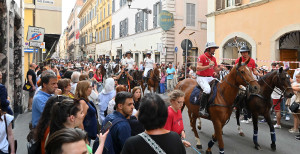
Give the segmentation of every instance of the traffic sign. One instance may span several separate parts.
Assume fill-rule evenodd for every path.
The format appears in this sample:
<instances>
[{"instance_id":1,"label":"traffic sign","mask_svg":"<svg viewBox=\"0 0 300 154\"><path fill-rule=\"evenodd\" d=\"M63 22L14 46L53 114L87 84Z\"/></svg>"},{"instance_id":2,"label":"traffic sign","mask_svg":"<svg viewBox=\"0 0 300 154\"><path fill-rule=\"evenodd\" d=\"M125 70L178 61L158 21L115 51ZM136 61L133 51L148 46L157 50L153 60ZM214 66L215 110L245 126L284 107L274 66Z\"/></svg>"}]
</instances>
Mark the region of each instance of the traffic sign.
<instances>
[{"instance_id":1,"label":"traffic sign","mask_svg":"<svg viewBox=\"0 0 300 154\"><path fill-rule=\"evenodd\" d=\"M33 47L35 47L45 49L45 42L40 43L38 42L28 42L31 44L28 46Z\"/></svg>"},{"instance_id":2,"label":"traffic sign","mask_svg":"<svg viewBox=\"0 0 300 154\"><path fill-rule=\"evenodd\" d=\"M175 47L175 53L179 52L178 51L178 47Z\"/></svg>"},{"instance_id":3,"label":"traffic sign","mask_svg":"<svg viewBox=\"0 0 300 154\"><path fill-rule=\"evenodd\" d=\"M44 40L45 29L43 28L37 27L33 27L29 26L28 29L27 37L27 41L34 42L38 42L42 43Z\"/></svg>"},{"instance_id":4,"label":"traffic sign","mask_svg":"<svg viewBox=\"0 0 300 154\"><path fill-rule=\"evenodd\" d=\"M43 42L40 44L40 48L45 49L45 42Z\"/></svg>"}]
</instances>

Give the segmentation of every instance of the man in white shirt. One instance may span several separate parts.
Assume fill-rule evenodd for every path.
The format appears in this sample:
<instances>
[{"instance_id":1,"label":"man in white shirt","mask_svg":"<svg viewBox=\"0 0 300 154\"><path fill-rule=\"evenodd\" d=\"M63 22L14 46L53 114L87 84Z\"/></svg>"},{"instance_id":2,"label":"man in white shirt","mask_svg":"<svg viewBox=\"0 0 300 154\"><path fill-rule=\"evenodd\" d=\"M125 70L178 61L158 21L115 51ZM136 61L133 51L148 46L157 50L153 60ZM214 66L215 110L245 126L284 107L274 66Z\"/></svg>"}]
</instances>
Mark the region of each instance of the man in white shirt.
<instances>
[{"instance_id":1,"label":"man in white shirt","mask_svg":"<svg viewBox=\"0 0 300 154\"><path fill-rule=\"evenodd\" d=\"M125 65L129 72L130 71L134 69L134 67L133 66L135 65L135 61L134 61L132 57L131 59L131 52L129 51L126 52L126 57L125 58L122 62L124 65L125 63Z\"/></svg>"},{"instance_id":2,"label":"man in white shirt","mask_svg":"<svg viewBox=\"0 0 300 154\"><path fill-rule=\"evenodd\" d=\"M143 80L144 78L144 85L146 88L147 82L147 77L149 70L153 69L153 67L155 63L155 62L151 57L151 51L148 51L146 55L146 58L144 60L144 67L145 65L144 75Z\"/></svg>"}]
</instances>

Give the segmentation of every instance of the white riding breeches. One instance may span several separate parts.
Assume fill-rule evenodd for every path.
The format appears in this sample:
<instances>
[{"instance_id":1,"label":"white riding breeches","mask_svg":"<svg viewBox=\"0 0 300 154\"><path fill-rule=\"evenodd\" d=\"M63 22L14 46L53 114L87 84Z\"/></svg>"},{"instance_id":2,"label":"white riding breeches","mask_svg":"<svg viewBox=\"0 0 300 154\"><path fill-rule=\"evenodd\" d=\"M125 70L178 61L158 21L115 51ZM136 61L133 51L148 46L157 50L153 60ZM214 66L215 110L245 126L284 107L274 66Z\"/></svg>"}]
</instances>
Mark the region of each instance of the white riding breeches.
<instances>
[{"instance_id":1,"label":"white riding breeches","mask_svg":"<svg viewBox=\"0 0 300 154\"><path fill-rule=\"evenodd\" d=\"M144 77L147 77L147 74L149 70L154 69L152 68L145 68L144 73Z\"/></svg>"},{"instance_id":2,"label":"white riding breeches","mask_svg":"<svg viewBox=\"0 0 300 154\"><path fill-rule=\"evenodd\" d=\"M212 77L205 77L197 76L197 82L203 90L204 93L209 94L211 93L211 88L209 84L213 79L214 81L214 78Z\"/></svg>"}]
</instances>

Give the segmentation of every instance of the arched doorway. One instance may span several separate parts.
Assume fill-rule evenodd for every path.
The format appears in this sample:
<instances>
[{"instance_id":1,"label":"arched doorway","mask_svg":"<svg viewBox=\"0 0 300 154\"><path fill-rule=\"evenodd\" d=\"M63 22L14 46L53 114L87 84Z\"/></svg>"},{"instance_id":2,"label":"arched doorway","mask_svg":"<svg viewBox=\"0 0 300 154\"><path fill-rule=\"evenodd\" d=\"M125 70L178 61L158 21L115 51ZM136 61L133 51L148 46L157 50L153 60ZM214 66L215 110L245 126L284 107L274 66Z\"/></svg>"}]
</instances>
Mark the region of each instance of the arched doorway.
<instances>
[{"instance_id":1,"label":"arched doorway","mask_svg":"<svg viewBox=\"0 0 300 154\"><path fill-rule=\"evenodd\" d=\"M252 48L251 44L249 42L242 38L238 37L235 38L237 39L233 38L229 39L222 47L222 53L223 57L221 58L226 58L226 59L221 60L226 63L231 64L235 61L231 60L225 60L228 58L229 59L236 59L240 56L238 52L238 48L240 48L245 45L249 47L250 49L251 50ZM250 57L251 55L252 51L250 54Z\"/></svg>"},{"instance_id":2,"label":"arched doorway","mask_svg":"<svg viewBox=\"0 0 300 154\"><path fill-rule=\"evenodd\" d=\"M300 61L300 31L295 31L287 33L280 37L279 42L280 60L281 61ZM299 67L298 64L299 63L285 63L284 65L288 66L292 69L295 69ZM294 71L290 71L289 74L292 75L293 75Z\"/></svg>"}]
</instances>

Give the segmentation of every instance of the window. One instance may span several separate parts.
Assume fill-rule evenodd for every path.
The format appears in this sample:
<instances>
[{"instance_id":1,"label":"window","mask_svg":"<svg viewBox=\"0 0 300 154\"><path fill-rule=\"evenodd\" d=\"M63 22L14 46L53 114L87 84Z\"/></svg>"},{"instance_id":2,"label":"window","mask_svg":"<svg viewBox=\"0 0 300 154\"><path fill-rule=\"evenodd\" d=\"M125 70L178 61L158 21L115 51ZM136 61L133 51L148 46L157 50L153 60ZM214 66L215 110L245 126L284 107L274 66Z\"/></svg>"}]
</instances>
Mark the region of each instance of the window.
<instances>
[{"instance_id":1,"label":"window","mask_svg":"<svg viewBox=\"0 0 300 154\"><path fill-rule=\"evenodd\" d=\"M230 7L234 5L234 0L226 0L226 7Z\"/></svg>"},{"instance_id":2,"label":"window","mask_svg":"<svg viewBox=\"0 0 300 154\"><path fill-rule=\"evenodd\" d=\"M116 12L115 11L115 0L112 0L112 13Z\"/></svg>"},{"instance_id":3,"label":"window","mask_svg":"<svg viewBox=\"0 0 300 154\"><path fill-rule=\"evenodd\" d=\"M99 40L100 39L99 41L102 42L102 31L100 30Z\"/></svg>"},{"instance_id":4,"label":"window","mask_svg":"<svg viewBox=\"0 0 300 154\"><path fill-rule=\"evenodd\" d=\"M100 23L102 20L102 11L100 11Z\"/></svg>"},{"instance_id":5,"label":"window","mask_svg":"<svg viewBox=\"0 0 300 154\"><path fill-rule=\"evenodd\" d=\"M153 5L153 28L159 27L158 26L158 22L159 18L158 17L162 9L162 5L161 2L159 2Z\"/></svg>"},{"instance_id":6,"label":"window","mask_svg":"<svg viewBox=\"0 0 300 154\"><path fill-rule=\"evenodd\" d=\"M107 7L108 17L110 14L110 4L108 2L108 9Z\"/></svg>"},{"instance_id":7,"label":"window","mask_svg":"<svg viewBox=\"0 0 300 154\"><path fill-rule=\"evenodd\" d=\"M108 25L106 32L107 33L106 38L108 40L110 40L110 27Z\"/></svg>"},{"instance_id":8,"label":"window","mask_svg":"<svg viewBox=\"0 0 300 154\"><path fill-rule=\"evenodd\" d=\"M102 40L105 41L106 40L105 37L105 29L103 29L102 36L103 34L102 38L103 36Z\"/></svg>"},{"instance_id":9,"label":"window","mask_svg":"<svg viewBox=\"0 0 300 154\"><path fill-rule=\"evenodd\" d=\"M113 40L115 37L115 25L112 25L112 30L111 39Z\"/></svg>"},{"instance_id":10,"label":"window","mask_svg":"<svg viewBox=\"0 0 300 154\"><path fill-rule=\"evenodd\" d=\"M125 5L126 5L127 0L120 0L120 8Z\"/></svg>"},{"instance_id":11,"label":"window","mask_svg":"<svg viewBox=\"0 0 300 154\"><path fill-rule=\"evenodd\" d=\"M186 6L186 25L189 26L195 26L195 4L189 3L187 3Z\"/></svg>"},{"instance_id":12,"label":"window","mask_svg":"<svg viewBox=\"0 0 300 154\"><path fill-rule=\"evenodd\" d=\"M148 14L144 13L146 12L140 11L135 15L136 20L135 18L135 32L137 33L142 32L148 29Z\"/></svg>"},{"instance_id":13,"label":"window","mask_svg":"<svg viewBox=\"0 0 300 154\"><path fill-rule=\"evenodd\" d=\"M103 16L104 16L103 19L105 19L105 9L104 7Z\"/></svg>"},{"instance_id":14,"label":"window","mask_svg":"<svg viewBox=\"0 0 300 154\"><path fill-rule=\"evenodd\" d=\"M127 18L122 21L120 21L120 35L119 33L120 37L124 37L128 35L128 18Z\"/></svg>"}]
</instances>

